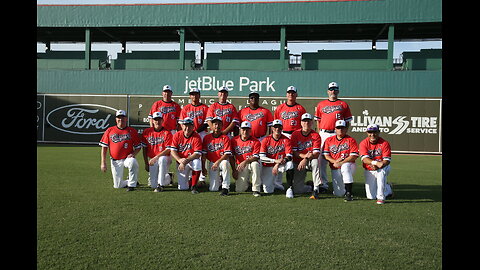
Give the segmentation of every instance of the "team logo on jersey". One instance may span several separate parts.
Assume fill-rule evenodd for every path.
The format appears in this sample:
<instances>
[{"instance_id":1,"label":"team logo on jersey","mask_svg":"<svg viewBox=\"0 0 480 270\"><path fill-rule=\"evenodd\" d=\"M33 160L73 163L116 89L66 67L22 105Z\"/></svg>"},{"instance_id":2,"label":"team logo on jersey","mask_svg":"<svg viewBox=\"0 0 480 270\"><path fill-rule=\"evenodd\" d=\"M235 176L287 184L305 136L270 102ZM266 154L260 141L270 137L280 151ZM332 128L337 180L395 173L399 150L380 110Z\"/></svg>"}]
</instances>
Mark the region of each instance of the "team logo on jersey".
<instances>
[{"instance_id":1,"label":"team logo on jersey","mask_svg":"<svg viewBox=\"0 0 480 270\"><path fill-rule=\"evenodd\" d=\"M232 109L230 108L227 108L223 109L216 109L215 111L215 115L221 117L225 115L228 115L233 113Z\"/></svg>"},{"instance_id":2,"label":"team logo on jersey","mask_svg":"<svg viewBox=\"0 0 480 270\"><path fill-rule=\"evenodd\" d=\"M337 111L342 111L343 109L342 105L332 105L330 106L326 106L321 109L323 113L329 114Z\"/></svg>"},{"instance_id":3,"label":"team logo on jersey","mask_svg":"<svg viewBox=\"0 0 480 270\"><path fill-rule=\"evenodd\" d=\"M110 135L110 140L114 143L118 143L124 141L130 140L131 138L131 137L130 133L124 134L115 134L117 133Z\"/></svg>"},{"instance_id":4,"label":"team logo on jersey","mask_svg":"<svg viewBox=\"0 0 480 270\"><path fill-rule=\"evenodd\" d=\"M160 107L160 111L162 114L166 114L171 112L175 112L176 110L176 108L172 106L167 106L169 107Z\"/></svg>"},{"instance_id":5,"label":"team logo on jersey","mask_svg":"<svg viewBox=\"0 0 480 270\"><path fill-rule=\"evenodd\" d=\"M192 149L192 145L190 143L186 143L184 144L180 143L178 146L178 152L182 152Z\"/></svg>"},{"instance_id":6,"label":"team logo on jersey","mask_svg":"<svg viewBox=\"0 0 480 270\"><path fill-rule=\"evenodd\" d=\"M265 116L263 112L257 112L259 113L252 114L248 114L244 117L250 122L252 122Z\"/></svg>"},{"instance_id":7,"label":"team logo on jersey","mask_svg":"<svg viewBox=\"0 0 480 270\"><path fill-rule=\"evenodd\" d=\"M336 154L349 149L349 144L347 143L342 143L344 144L337 145L333 145L329 147L329 149L332 154Z\"/></svg>"},{"instance_id":8,"label":"team logo on jersey","mask_svg":"<svg viewBox=\"0 0 480 270\"><path fill-rule=\"evenodd\" d=\"M303 142L298 142L297 145L297 149L298 151L302 151L309 148L313 147L313 142L311 141L307 141Z\"/></svg>"},{"instance_id":9,"label":"team logo on jersey","mask_svg":"<svg viewBox=\"0 0 480 270\"><path fill-rule=\"evenodd\" d=\"M285 146L283 143L282 145L274 146L267 146L267 154L272 155L276 155L274 154L280 153L285 151Z\"/></svg>"},{"instance_id":10,"label":"team logo on jersey","mask_svg":"<svg viewBox=\"0 0 480 270\"><path fill-rule=\"evenodd\" d=\"M149 136L151 137L147 137L147 140L149 144L153 146L158 145L159 145L165 142L165 139L163 137L159 137Z\"/></svg>"},{"instance_id":11,"label":"team logo on jersey","mask_svg":"<svg viewBox=\"0 0 480 270\"><path fill-rule=\"evenodd\" d=\"M296 111L285 111L280 114L280 115L283 120L286 120L295 118L299 116L298 112Z\"/></svg>"},{"instance_id":12,"label":"team logo on jersey","mask_svg":"<svg viewBox=\"0 0 480 270\"><path fill-rule=\"evenodd\" d=\"M223 149L224 147L224 146L223 142L219 143L209 143L207 146L207 150L210 152L215 152Z\"/></svg>"},{"instance_id":13,"label":"team logo on jersey","mask_svg":"<svg viewBox=\"0 0 480 270\"><path fill-rule=\"evenodd\" d=\"M253 149L252 146L248 145L246 146L236 146L235 145L234 150L237 155L243 155L247 153L251 153Z\"/></svg>"},{"instance_id":14,"label":"team logo on jersey","mask_svg":"<svg viewBox=\"0 0 480 270\"><path fill-rule=\"evenodd\" d=\"M187 112L187 117L194 119L195 117L199 116L203 116L203 111L201 110L199 111L191 111Z\"/></svg>"},{"instance_id":15,"label":"team logo on jersey","mask_svg":"<svg viewBox=\"0 0 480 270\"><path fill-rule=\"evenodd\" d=\"M373 159L373 158L378 156L382 156L382 149L380 148L378 149L368 150L368 154L369 158Z\"/></svg>"}]
</instances>

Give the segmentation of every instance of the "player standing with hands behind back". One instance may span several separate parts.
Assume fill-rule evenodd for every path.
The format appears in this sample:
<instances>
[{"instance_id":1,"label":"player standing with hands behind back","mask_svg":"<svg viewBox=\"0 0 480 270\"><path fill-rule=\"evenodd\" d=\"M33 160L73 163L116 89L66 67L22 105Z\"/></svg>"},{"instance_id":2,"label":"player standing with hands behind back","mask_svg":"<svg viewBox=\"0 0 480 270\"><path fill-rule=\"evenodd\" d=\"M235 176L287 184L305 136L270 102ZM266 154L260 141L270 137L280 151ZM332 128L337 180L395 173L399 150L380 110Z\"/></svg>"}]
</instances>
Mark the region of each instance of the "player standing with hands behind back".
<instances>
[{"instance_id":1,"label":"player standing with hands behind back","mask_svg":"<svg viewBox=\"0 0 480 270\"><path fill-rule=\"evenodd\" d=\"M315 110L315 120L317 120L317 130L321 138L322 148L327 138L335 135L335 121L342 120L346 121L346 126L348 129L349 123L353 118L348 104L338 98L339 90L339 85L335 82L329 83L327 93L328 99L319 102ZM320 169L320 175L322 183L321 192L325 192L328 188L328 183L326 167L328 162L324 159L323 155L319 157Z\"/></svg>"}]
</instances>

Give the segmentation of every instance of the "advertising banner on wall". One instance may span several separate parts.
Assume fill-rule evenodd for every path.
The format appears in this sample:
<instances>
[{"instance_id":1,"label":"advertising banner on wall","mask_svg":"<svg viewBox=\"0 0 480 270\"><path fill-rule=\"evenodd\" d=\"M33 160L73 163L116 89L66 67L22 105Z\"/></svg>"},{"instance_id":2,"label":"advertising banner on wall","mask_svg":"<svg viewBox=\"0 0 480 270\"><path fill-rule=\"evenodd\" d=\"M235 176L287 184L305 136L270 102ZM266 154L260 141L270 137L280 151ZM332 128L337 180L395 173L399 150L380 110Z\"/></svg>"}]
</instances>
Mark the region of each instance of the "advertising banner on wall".
<instances>
[{"instance_id":1,"label":"advertising banner on wall","mask_svg":"<svg viewBox=\"0 0 480 270\"><path fill-rule=\"evenodd\" d=\"M109 127L115 125L115 110L122 109L127 111L129 118L129 125L135 128L141 133L149 126L147 117L151 107L154 102L161 99L161 96L127 95L71 95L37 94L37 142L44 142L87 143L96 144L100 139L104 131ZM348 133L359 142L366 137L365 128L370 124L376 124L380 126L381 136L390 141L393 151L399 153L442 153L441 132L441 98L341 98L350 105L353 118ZM285 97L261 97L260 105L274 112L277 106L285 102ZM321 99L309 97L303 98L298 97L297 102L305 107L308 113L314 114L316 106ZM227 99L239 109L248 106L248 98L235 96ZM173 96L173 100L182 107L190 102L188 96ZM217 101L217 96L201 96L201 102L210 105Z\"/></svg>"}]
</instances>

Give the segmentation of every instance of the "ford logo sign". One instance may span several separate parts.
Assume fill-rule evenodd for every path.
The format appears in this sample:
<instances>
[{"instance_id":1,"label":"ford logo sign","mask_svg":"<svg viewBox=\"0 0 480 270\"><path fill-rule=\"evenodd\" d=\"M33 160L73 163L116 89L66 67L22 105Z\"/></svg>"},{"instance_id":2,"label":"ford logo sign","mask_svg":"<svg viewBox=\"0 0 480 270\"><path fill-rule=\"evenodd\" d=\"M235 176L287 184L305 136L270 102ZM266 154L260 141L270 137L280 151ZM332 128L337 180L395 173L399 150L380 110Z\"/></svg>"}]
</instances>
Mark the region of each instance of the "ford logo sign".
<instances>
[{"instance_id":1,"label":"ford logo sign","mask_svg":"<svg viewBox=\"0 0 480 270\"><path fill-rule=\"evenodd\" d=\"M110 124L115 124L114 117L112 118L112 113L108 113L109 110L116 113L117 109L103 105L93 104L72 104L56 108L49 112L46 118L47 123L51 125L54 128L61 131L74 134L103 134ZM113 120L109 121L111 117L112 119Z\"/></svg>"}]
</instances>

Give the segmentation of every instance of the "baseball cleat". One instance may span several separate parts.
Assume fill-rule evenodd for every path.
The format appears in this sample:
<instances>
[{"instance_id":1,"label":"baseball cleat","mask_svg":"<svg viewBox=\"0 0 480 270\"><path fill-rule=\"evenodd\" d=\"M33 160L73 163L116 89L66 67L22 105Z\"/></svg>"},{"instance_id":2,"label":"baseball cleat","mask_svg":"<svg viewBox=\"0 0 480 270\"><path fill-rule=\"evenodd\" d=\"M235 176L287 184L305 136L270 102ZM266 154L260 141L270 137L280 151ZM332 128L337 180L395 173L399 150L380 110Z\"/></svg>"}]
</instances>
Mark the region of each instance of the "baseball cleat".
<instances>
[{"instance_id":1,"label":"baseball cleat","mask_svg":"<svg viewBox=\"0 0 480 270\"><path fill-rule=\"evenodd\" d=\"M294 194L292 189L293 188L289 187L286 192L286 198L294 198Z\"/></svg>"},{"instance_id":2,"label":"baseball cleat","mask_svg":"<svg viewBox=\"0 0 480 270\"><path fill-rule=\"evenodd\" d=\"M383 200L377 200L376 203L377 204L381 205L385 203L385 201Z\"/></svg>"},{"instance_id":3,"label":"baseball cleat","mask_svg":"<svg viewBox=\"0 0 480 270\"><path fill-rule=\"evenodd\" d=\"M127 187L127 191L126 189L127 193L129 191L134 191L134 187Z\"/></svg>"},{"instance_id":4,"label":"baseball cleat","mask_svg":"<svg viewBox=\"0 0 480 270\"><path fill-rule=\"evenodd\" d=\"M229 193L228 189L222 188L222 190L220 194L222 196L228 196L229 194L227 193Z\"/></svg>"},{"instance_id":5,"label":"baseball cleat","mask_svg":"<svg viewBox=\"0 0 480 270\"><path fill-rule=\"evenodd\" d=\"M351 193L347 192L346 194L345 192L344 200L345 202L350 201L354 200L353 199L353 195Z\"/></svg>"},{"instance_id":6,"label":"baseball cleat","mask_svg":"<svg viewBox=\"0 0 480 270\"><path fill-rule=\"evenodd\" d=\"M253 194L254 197L260 197L261 196L260 192L256 191L254 191Z\"/></svg>"},{"instance_id":7,"label":"baseball cleat","mask_svg":"<svg viewBox=\"0 0 480 270\"><path fill-rule=\"evenodd\" d=\"M319 199L318 195L319 193L319 191L317 190L313 190L312 195L308 198L315 200Z\"/></svg>"}]
</instances>

